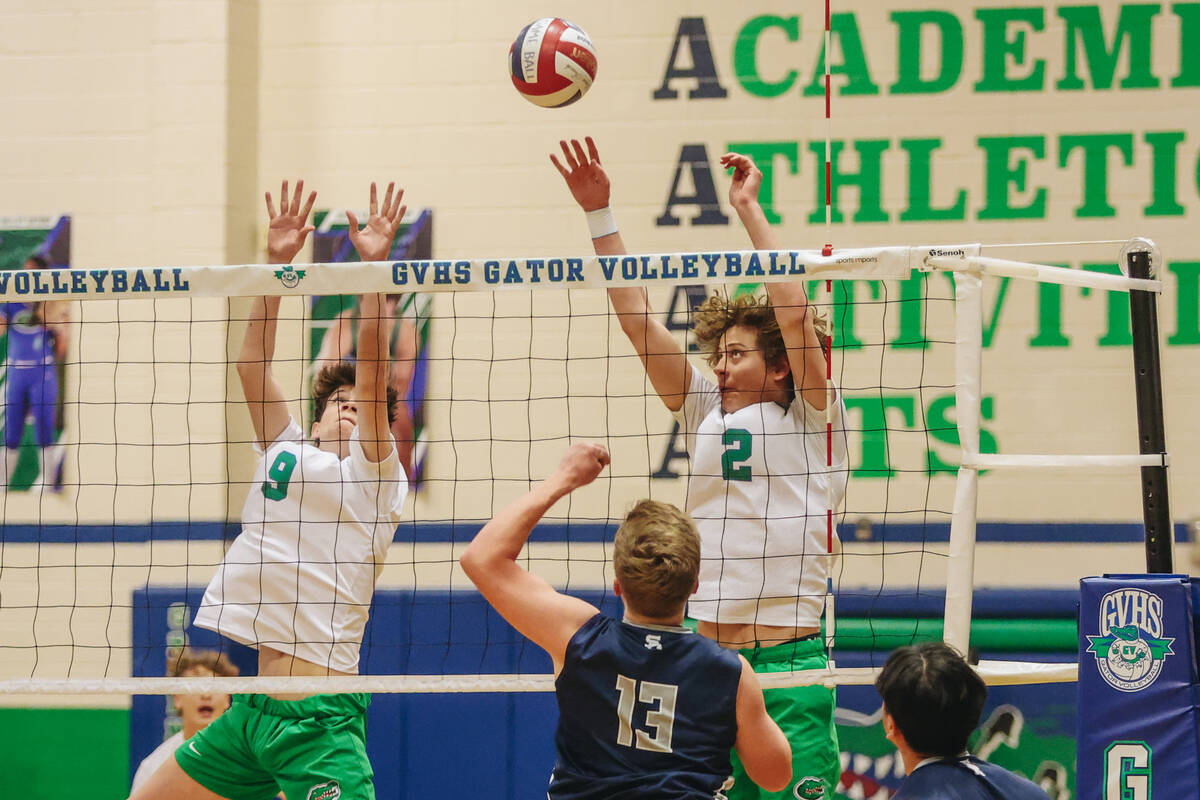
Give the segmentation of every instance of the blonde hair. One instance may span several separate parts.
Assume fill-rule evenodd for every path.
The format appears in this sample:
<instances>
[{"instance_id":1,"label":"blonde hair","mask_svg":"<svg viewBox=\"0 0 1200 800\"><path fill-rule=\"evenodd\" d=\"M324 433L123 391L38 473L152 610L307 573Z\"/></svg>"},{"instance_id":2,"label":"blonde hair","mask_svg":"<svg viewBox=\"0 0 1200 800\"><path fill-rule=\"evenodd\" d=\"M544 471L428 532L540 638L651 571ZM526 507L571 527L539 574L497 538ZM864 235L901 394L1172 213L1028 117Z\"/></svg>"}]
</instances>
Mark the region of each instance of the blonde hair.
<instances>
[{"instance_id":1,"label":"blonde hair","mask_svg":"<svg viewBox=\"0 0 1200 800\"><path fill-rule=\"evenodd\" d=\"M218 677L234 677L239 675L239 669L229 661L225 654L214 650L185 648L169 648L167 658L167 676L172 677L179 677L185 675L188 671L199 668L205 669Z\"/></svg>"},{"instance_id":2,"label":"blonde hair","mask_svg":"<svg viewBox=\"0 0 1200 800\"><path fill-rule=\"evenodd\" d=\"M680 613L695 587L700 565L700 545L698 533L691 517L673 505L647 499L638 502L626 516L615 536L613 564L626 604L639 614L655 618L669 617Z\"/></svg>"},{"instance_id":3,"label":"blonde hair","mask_svg":"<svg viewBox=\"0 0 1200 800\"><path fill-rule=\"evenodd\" d=\"M787 349L774 310L767 297L750 294L737 295L731 298L718 292L706 298L694 313L694 332L698 343L710 366L715 366L719 358L718 350L721 338L730 328L737 326L747 327L756 331L757 345L766 364L771 366L787 360ZM824 348L829 329L828 321L810 304L807 312L812 315L814 328Z\"/></svg>"}]
</instances>

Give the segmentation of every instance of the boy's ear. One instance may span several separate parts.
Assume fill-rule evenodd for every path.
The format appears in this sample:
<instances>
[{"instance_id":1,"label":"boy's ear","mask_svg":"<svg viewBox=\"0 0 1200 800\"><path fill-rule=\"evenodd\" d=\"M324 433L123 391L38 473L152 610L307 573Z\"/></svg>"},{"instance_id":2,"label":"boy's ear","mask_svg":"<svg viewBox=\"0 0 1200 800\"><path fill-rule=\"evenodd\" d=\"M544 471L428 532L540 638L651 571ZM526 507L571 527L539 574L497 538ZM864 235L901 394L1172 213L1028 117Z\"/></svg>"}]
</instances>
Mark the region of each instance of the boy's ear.
<instances>
[{"instance_id":1,"label":"boy's ear","mask_svg":"<svg viewBox=\"0 0 1200 800\"><path fill-rule=\"evenodd\" d=\"M784 357L770 367L769 371L772 378L777 381L782 381L790 375L791 371L790 363L785 355Z\"/></svg>"}]
</instances>

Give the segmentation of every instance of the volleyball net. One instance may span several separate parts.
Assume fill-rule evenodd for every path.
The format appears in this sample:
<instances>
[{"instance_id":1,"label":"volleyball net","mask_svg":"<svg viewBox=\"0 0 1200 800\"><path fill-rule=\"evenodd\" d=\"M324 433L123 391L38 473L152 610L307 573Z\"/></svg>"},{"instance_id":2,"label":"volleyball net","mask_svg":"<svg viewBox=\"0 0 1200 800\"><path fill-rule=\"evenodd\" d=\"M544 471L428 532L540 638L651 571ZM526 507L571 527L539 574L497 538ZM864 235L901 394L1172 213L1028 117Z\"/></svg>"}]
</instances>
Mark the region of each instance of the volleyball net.
<instances>
[{"instance_id":1,"label":"volleyball net","mask_svg":"<svg viewBox=\"0 0 1200 800\"><path fill-rule=\"evenodd\" d=\"M6 492L0 555L0 690L10 694L164 694L190 692L472 692L553 691L549 660L493 614L457 567L457 555L489 517L552 470L569 442L588 438L608 445L613 463L599 479L554 507L532 537L521 562L556 586L617 613L610 565L612 533L626 510L642 496L684 504L689 469L680 431L656 395L607 301L609 287L646 286L654 308L701 367L691 326L694 309L709 292L760 293L770 281L804 281L812 305L831 320L830 376L845 402L849 459L845 502L833 511L824 633L834 659L829 670L769 676L763 685L869 683L893 647L940 637L965 650L990 634L972 618L977 525L1010 520L1002 503L987 500L992 484L1030 498L1026 514L1054 508L1104 470L1126 470L1136 504L1138 468L1166 466L1165 453L1138 454L1135 419L1125 398L1093 397L1110 429L1077 431L1087 453L1037 450L1046 425L1071 427L1073 410L1054 406L1055 381L1077 379L1071 364L1038 363L1028 374L984 374L985 354L997 335L997 301L1020 285L1083 287L1094 291L1159 293L1159 280L1010 258L1011 248L958 246L685 253L599 257L401 259L389 262L14 271L0 273L0 301L78 300L70 325L79 340L66 365L65 465L62 493ZM417 417L420 477L381 569L357 678L257 678L250 653L190 624L199 599L239 528L238 512L253 479L253 437L233 365L254 295L282 295L274 369L301 429L311 426L312 375L323 359L353 357L339 342L341 326L353 326L353 296L370 291L393 296L394 329L411 326L408 343L392 342L402 393ZM165 678L165 653L185 645L225 649L244 666L238 678ZM1031 428L1010 440L1031 447L1000 452L990 428L1000 387L1018 384ZM979 669L991 683L1074 681L1075 664L984 661ZM1060 256L1072 247L1053 243L1018 251ZM1119 243L1091 244L1117 265ZM1152 245L1134 246L1156 260Z\"/></svg>"}]
</instances>

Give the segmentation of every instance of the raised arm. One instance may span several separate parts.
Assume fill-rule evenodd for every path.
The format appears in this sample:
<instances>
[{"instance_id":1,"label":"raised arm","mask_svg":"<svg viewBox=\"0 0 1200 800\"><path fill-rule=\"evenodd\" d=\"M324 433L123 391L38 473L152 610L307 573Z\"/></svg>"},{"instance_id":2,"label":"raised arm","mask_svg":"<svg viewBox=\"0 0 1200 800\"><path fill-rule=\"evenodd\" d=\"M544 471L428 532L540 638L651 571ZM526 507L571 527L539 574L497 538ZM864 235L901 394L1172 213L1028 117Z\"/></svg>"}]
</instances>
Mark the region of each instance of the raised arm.
<instances>
[{"instance_id":1,"label":"raised arm","mask_svg":"<svg viewBox=\"0 0 1200 800\"><path fill-rule=\"evenodd\" d=\"M800 282L767 284L768 295L783 335L795 386L810 406L822 411L826 405L826 361L813 322L815 314L811 313L804 287ZM721 167L734 170L729 199L756 249L778 249L778 242L757 198L763 175L749 156L729 152L721 157Z\"/></svg>"},{"instance_id":2,"label":"raised arm","mask_svg":"<svg viewBox=\"0 0 1200 800\"><path fill-rule=\"evenodd\" d=\"M477 535L460 558L460 564L468 576L496 611L522 634L544 649L552 658L555 676L561 670L569 640L586 621L597 613L597 609L584 601L558 592L546 581L522 568L517 559L535 525L557 500L593 480L609 462L609 454L603 446L593 443L578 443L569 448L555 473L497 514Z\"/></svg>"},{"instance_id":3,"label":"raised arm","mask_svg":"<svg viewBox=\"0 0 1200 800\"><path fill-rule=\"evenodd\" d=\"M44 323L48 331L54 335L54 356L56 361L65 363L69 344L69 327L70 315L68 301L46 301L43 306Z\"/></svg>"},{"instance_id":4,"label":"raised arm","mask_svg":"<svg viewBox=\"0 0 1200 800\"><path fill-rule=\"evenodd\" d=\"M353 343L353 317L356 312L355 308L347 308L339 313L331 322L324 334L313 367L314 373L320 370L323 366L343 360L351 352Z\"/></svg>"},{"instance_id":5,"label":"raised arm","mask_svg":"<svg viewBox=\"0 0 1200 800\"><path fill-rule=\"evenodd\" d=\"M734 747L752 781L769 792L778 792L786 788L792 777L792 754L789 742L779 727L766 711L762 689L754 672L746 659L740 655L742 670L736 702L736 712L738 732Z\"/></svg>"},{"instance_id":6,"label":"raised arm","mask_svg":"<svg viewBox=\"0 0 1200 800\"><path fill-rule=\"evenodd\" d=\"M644 288L609 288L608 295L623 330L640 357L652 385L669 410L676 411L683 405L690 380L690 372L685 354L675 339L662 323L655 319ZM552 153L550 159L563 177L575 200L587 214L595 253L602 256L625 255L627 251L609 210L610 181L600 162L598 151L591 137L586 137L587 153L578 140L560 142L566 166Z\"/></svg>"},{"instance_id":7,"label":"raised arm","mask_svg":"<svg viewBox=\"0 0 1200 800\"><path fill-rule=\"evenodd\" d=\"M413 466L412 462L414 447L415 425L405 399L414 374L417 352L417 334L415 325L408 319L396 319L394 309L388 318L389 325L384 338L391 343L392 339L391 324L399 326L399 330L392 353L390 380L400 399L391 428L395 441L399 460L407 476L413 477Z\"/></svg>"},{"instance_id":8,"label":"raised arm","mask_svg":"<svg viewBox=\"0 0 1200 800\"><path fill-rule=\"evenodd\" d=\"M387 406L390 355L386 338L387 329L384 294L370 293L360 296L359 307L355 385L354 391L360 444L368 460L376 464L387 458L392 452ZM353 212L347 211L350 239L362 261L379 261L387 259L394 238L407 208L402 205L403 190L396 191L394 183L389 183L381 208L377 199L376 184L372 183L370 189L370 213L366 225L361 229Z\"/></svg>"},{"instance_id":9,"label":"raised arm","mask_svg":"<svg viewBox=\"0 0 1200 800\"><path fill-rule=\"evenodd\" d=\"M273 375L271 364L274 353L278 311L280 300L278 296L254 298L241 351L238 360L238 372L257 440L264 448L276 439L286 427L290 416L282 389ZM289 264L303 246L313 226L306 224L317 194L312 191L303 204L303 180L297 182L294 193L289 201L287 180L282 183L279 209L277 213L270 191L265 196L269 219L267 247L269 264Z\"/></svg>"}]
</instances>

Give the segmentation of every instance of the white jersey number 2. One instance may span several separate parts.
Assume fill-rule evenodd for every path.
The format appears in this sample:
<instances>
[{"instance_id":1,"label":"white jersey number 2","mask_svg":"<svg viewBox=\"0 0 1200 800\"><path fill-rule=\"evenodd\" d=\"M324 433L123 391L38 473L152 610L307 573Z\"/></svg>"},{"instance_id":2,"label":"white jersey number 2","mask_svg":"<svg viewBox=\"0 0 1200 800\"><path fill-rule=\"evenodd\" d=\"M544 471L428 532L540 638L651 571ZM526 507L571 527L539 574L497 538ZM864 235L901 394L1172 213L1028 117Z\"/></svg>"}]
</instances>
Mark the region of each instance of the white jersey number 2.
<instances>
[{"instance_id":1,"label":"white jersey number 2","mask_svg":"<svg viewBox=\"0 0 1200 800\"><path fill-rule=\"evenodd\" d=\"M722 442L726 449L722 455L722 477L728 481L750 481L752 477L752 470L750 465L744 463L752 456L752 435L748 430L737 428L730 428L723 433Z\"/></svg>"},{"instance_id":2,"label":"white jersey number 2","mask_svg":"<svg viewBox=\"0 0 1200 800\"><path fill-rule=\"evenodd\" d=\"M644 681L640 683L624 675L618 675L616 685L619 695L617 711L618 719L617 744L653 752L670 753L678 687L674 685ZM646 725L653 733L633 728L633 714L636 702L653 707L647 709L645 715Z\"/></svg>"}]
</instances>

